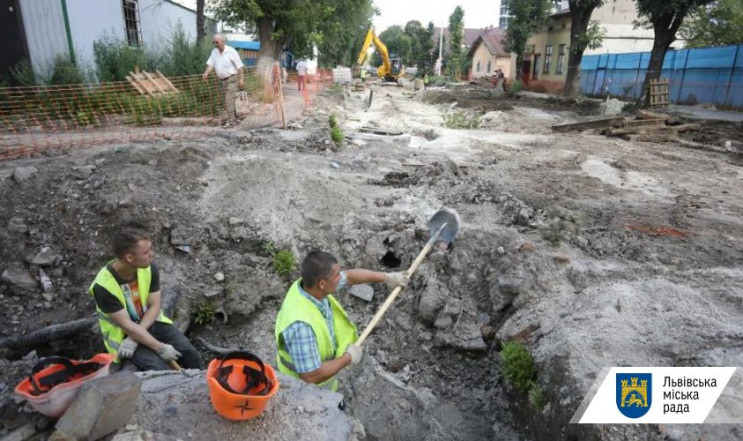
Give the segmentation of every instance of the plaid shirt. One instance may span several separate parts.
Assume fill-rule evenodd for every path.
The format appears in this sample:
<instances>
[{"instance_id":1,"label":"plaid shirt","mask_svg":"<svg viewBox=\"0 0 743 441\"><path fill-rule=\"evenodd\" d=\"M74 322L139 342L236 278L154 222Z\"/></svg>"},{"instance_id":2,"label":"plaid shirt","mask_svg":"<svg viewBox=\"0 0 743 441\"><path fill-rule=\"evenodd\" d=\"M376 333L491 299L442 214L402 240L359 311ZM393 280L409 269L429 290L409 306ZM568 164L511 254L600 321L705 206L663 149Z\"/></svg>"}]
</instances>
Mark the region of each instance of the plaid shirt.
<instances>
[{"instance_id":1,"label":"plaid shirt","mask_svg":"<svg viewBox=\"0 0 743 441\"><path fill-rule=\"evenodd\" d=\"M322 363L317 345L316 337L312 328L309 324L299 321L295 321L286 328L282 333L283 340L287 351L290 355L296 371L299 374L310 372L319 368ZM335 332L333 324L333 314L328 299L318 300L306 292L300 285L298 288L301 295L307 298L319 309L326 321L334 347L336 346ZM340 280L336 290L340 290L346 287L347 281L345 270L340 272Z\"/></svg>"}]
</instances>

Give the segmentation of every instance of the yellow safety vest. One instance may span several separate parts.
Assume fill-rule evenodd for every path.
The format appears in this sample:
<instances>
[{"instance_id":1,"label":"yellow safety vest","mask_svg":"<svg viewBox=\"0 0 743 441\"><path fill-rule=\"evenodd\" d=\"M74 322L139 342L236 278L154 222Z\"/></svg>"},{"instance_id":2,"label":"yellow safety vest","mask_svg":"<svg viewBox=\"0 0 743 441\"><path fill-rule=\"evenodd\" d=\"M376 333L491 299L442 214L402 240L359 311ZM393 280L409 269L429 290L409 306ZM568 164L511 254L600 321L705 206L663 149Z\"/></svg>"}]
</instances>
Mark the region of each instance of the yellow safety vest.
<instances>
[{"instance_id":1,"label":"yellow safety vest","mask_svg":"<svg viewBox=\"0 0 743 441\"><path fill-rule=\"evenodd\" d=\"M110 319L109 314L103 312L96 303L96 313L99 319L99 325L103 338L104 343L109 353L117 355L117 351L121 342L126 338L125 332ZM108 264L100 270L95 279L90 286L89 290L90 296L94 295L93 287L97 284L104 288L116 297L121 303L124 308L127 309L127 300L125 294L109 269ZM145 311L151 284L151 266L146 268L137 270L137 278L140 301ZM168 324L174 323L161 312L156 321ZM119 361L117 356L116 362Z\"/></svg>"},{"instance_id":2,"label":"yellow safety vest","mask_svg":"<svg viewBox=\"0 0 743 441\"><path fill-rule=\"evenodd\" d=\"M310 325L314 332L321 361L328 361L342 356L348 346L357 340L357 328L349 319L345 311L335 298L331 295L327 296L333 316L333 323L337 347L333 343L326 319L316 305L300 293L299 288L300 279L292 284L283 301L276 320L275 331L275 337L278 351L277 358L277 365L280 371L295 378L301 378L294 370L291 356L281 342L281 333L297 320ZM318 385L334 391L338 389L338 381L333 377Z\"/></svg>"}]
</instances>

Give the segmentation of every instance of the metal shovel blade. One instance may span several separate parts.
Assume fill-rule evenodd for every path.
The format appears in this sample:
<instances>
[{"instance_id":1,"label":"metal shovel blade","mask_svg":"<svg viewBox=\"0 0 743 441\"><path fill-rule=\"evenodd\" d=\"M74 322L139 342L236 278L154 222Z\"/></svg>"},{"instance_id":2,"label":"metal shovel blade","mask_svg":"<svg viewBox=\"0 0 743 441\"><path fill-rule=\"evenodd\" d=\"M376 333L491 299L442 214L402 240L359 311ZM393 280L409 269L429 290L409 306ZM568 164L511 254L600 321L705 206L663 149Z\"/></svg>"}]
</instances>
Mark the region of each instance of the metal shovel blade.
<instances>
[{"instance_id":1,"label":"metal shovel blade","mask_svg":"<svg viewBox=\"0 0 743 441\"><path fill-rule=\"evenodd\" d=\"M436 242L437 239L448 245L458 233L460 225L459 216L456 211L449 209L441 209L431 217L427 225L428 225L431 236L430 242Z\"/></svg>"}]
</instances>

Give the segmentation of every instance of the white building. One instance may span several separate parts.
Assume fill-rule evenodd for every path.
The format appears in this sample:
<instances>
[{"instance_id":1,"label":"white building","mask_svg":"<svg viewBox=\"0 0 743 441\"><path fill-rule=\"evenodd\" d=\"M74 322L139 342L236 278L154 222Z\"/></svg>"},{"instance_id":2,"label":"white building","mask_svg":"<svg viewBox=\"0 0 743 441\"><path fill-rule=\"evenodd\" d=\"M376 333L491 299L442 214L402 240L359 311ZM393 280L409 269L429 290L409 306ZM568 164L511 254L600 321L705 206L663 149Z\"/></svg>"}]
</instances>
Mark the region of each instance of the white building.
<instances>
[{"instance_id":1,"label":"white building","mask_svg":"<svg viewBox=\"0 0 743 441\"><path fill-rule=\"evenodd\" d=\"M196 39L196 12L170 0L10 0L11 6L0 11L0 23L8 24L5 30L0 30L0 38L11 43L9 49L0 56L0 73L4 73L23 59L29 60L35 68L45 68L51 65L58 54L70 57L80 66L94 67L93 43L108 36L136 45L155 49L168 40L179 23L189 38Z\"/></svg>"}]
</instances>

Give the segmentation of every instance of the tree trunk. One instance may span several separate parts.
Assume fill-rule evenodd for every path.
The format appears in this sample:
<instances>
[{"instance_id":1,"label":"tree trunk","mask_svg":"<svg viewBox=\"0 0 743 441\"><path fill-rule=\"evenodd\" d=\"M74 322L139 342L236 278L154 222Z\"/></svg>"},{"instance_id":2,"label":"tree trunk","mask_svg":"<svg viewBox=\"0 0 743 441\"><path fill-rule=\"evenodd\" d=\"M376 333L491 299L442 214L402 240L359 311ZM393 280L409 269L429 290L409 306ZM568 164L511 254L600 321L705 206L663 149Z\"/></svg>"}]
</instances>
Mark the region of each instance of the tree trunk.
<instances>
[{"instance_id":1,"label":"tree trunk","mask_svg":"<svg viewBox=\"0 0 743 441\"><path fill-rule=\"evenodd\" d=\"M654 32L655 36L650 59L641 94L636 103L645 107L650 106L650 96L649 89L651 80L656 80L660 78L665 55L672 42L675 41L675 35L683 20L684 14L680 14L677 16L671 14L658 18L653 24Z\"/></svg>"},{"instance_id":2,"label":"tree trunk","mask_svg":"<svg viewBox=\"0 0 743 441\"><path fill-rule=\"evenodd\" d=\"M197 42L200 44L206 36L206 31L204 10L205 6L205 0L197 0L196 7L196 14Z\"/></svg>"},{"instance_id":3,"label":"tree trunk","mask_svg":"<svg viewBox=\"0 0 743 441\"><path fill-rule=\"evenodd\" d=\"M273 61L277 61L279 57L282 48L278 41L273 39L274 25L272 18L262 17L258 21L258 26L260 45L260 53L259 58L263 59L267 58Z\"/></svg>"},{"instance_id":4,"label":"tree trunk","mask_svg":"<svg viewBox=\"0 0 743 441\"><path fill-rule=\"evenodd\" d=\"M585 5L581 8L577 6L573 10L573 5L571 1L571 18L570 47L568 55L568 64L566 78L564 88L564 94L570 96L576 96L580 94L581 62L587 44L582 39L588 28L591 16L596 4Z\"/></svg>"}]
</instances>

